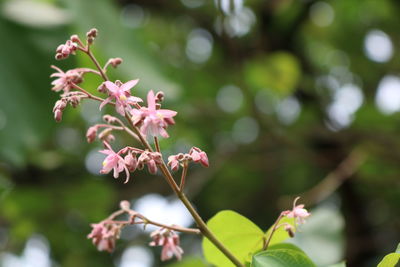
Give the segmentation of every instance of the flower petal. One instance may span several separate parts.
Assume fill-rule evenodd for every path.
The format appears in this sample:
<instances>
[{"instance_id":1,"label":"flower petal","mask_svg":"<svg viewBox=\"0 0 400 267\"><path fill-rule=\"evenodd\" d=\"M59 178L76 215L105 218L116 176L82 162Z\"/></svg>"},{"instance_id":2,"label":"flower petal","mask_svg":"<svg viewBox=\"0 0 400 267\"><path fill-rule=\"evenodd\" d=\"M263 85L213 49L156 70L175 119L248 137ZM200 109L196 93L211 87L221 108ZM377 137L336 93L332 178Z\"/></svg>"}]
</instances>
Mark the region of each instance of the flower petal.
<instances>
[{"instance_id":1,"label":"flower petal","mask_svg":"<svg viewBox=\"0 0 400 267\"><path fill-rule=\"evenodd\" d=\"M107 82L104 82L104 84L108 90L109 89L111 92L116 93L119 89L119 87L115 84L109 81L105 81Z\"/></svg>"},{"instance_id":2,"label":"flower petal","mask_svg":"<svg viewBox=\"0 0 400 267\"><path fill-rule=\"evenodd\" d=\"M137 80L131 80L123 84L120 88L121 90L126 91L130 90L133 87L139 82L139 79L135 79Z\"/></svg>"}]
</instances>

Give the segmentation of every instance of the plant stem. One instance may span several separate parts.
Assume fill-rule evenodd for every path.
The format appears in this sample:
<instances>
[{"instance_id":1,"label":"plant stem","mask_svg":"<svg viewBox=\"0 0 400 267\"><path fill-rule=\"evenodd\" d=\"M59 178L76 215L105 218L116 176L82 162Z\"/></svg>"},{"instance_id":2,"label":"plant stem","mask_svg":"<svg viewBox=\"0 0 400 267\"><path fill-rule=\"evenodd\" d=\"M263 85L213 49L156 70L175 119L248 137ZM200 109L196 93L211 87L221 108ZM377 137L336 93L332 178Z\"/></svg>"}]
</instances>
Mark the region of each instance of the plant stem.
<instances>
[{"instance_id":1,"label":"plant stem","mask_svg":"<svg viewBox=\"0 0 400 267\"><path fill-rule=\"evenodd\" d=\"M108 81L109 79L108 77L104 71L101 67L99 63L95 57L90 49L90 48L88 45L86 52L85 52L90 58L96 66L96 67L99 71L102 77L105 81Z\"/></svg>"},{"instance_id":2,"label":"plant stem","mask_svg":"<svg viewBox=\"0 0 400 267\"><path fill-rule=\"evenodd\" d=\"M183 163L183 167L181 177L180 185L179 187L181 192L183 192L183 191L185 184L186 177L188 168L188 164L186 161Z\"/></svg>"},{"instance_id":3,"label":"plant stem","mask_svg":"<svg viewBox=\"0 0 400 267\"><path fill-rule=\"evenodd\" d=\"M272 229L271 233L268 238L264 243L263 248L263 250L267 250L268 247L273 235L278 228L279 228L278 224L281 219L282 219L283 215L282 213L281 213L274 224L273 228Z\"/></svg>"}]
</instances>

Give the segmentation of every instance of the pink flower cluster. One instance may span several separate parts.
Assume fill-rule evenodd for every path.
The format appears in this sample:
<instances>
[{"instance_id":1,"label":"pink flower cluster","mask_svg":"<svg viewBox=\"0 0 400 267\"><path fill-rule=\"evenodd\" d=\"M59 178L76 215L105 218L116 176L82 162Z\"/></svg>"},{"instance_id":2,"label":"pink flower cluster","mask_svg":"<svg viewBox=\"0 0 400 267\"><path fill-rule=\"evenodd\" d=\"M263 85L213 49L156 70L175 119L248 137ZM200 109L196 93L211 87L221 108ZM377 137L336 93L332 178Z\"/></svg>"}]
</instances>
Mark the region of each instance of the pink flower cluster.
<instances>
[{"instance_id":1,"label":"pink flower cluster","mask_svg":"<svg viewBox=\"0 0 400 267\"><path fill-rule=\"evenodd\" d=\"M176 155L172 155L168 157L168 166L170 166L171 170L176 171L178 170L181 165L192 161L196 163L199 163L205 167L209 167L209 163L207 154L203 151L200 149L196 147L192 147L189 152L185 154L181 153L180 153Z\"/></svg>"},{"instance_id":2,"label":"pink flower cluster","mask_svg":"<svg viewBox=\"0 0 400 267\"><path fill-rule=\"evenodd\" d=\"M154 240L148 245L153 246L162 246L161 259L163 261L171 259L174 255L179 261L181 258L183 253L183 249L179 246L179 237L174 231L167 229L161 228L151 233L151 238Z\"/></svg>"},{"instance_id":3,"label":"pink flower cluster","mask_svg":"<svg viewBox=\"0 0 400 267\"><path fill-rule=\"evenodd\" d=\"M97 224L91 224L92 230L90 234L87 237L92 240L93 244L96 246L99 251L107 251L111 253L114 250L116 241L119 237L122 226L123 225L114 223L111 221L105 220Z\"/></svg>"},{"instance_id":4,"label":"pink flower cluster","mask_svg":"<svg viewBox=\"0 0 400 267\"><path fill-rule=\"evenodd\" d=\"M113 174L114 178L118 178L121 172L125 171L126 175L125 184L129 181L130 176L130 172L133 172L137 169L142 170L146 165L150 174L156 174L158 169L158 165L162 164L162 157L160 153L156 152L151 152L131 147L126 147L116 152L112 149L108 142L102 141L107 149L101 150L99 152L107 155L102 164L103 166L99 173L107 174L113 170ZM93 131L92 127L88 130Z\"/></svg>"}]
</instances>

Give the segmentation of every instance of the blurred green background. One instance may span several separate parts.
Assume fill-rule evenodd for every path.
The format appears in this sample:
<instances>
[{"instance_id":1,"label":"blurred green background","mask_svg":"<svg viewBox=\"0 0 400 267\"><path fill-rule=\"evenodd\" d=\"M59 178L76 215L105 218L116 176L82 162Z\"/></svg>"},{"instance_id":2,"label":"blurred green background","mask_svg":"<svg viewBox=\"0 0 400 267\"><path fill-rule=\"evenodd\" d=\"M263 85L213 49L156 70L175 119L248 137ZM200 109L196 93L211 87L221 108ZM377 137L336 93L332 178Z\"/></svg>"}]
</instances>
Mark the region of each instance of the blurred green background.
<instances>
[{"instance_id":1,"label":"blurred green background","mask_svg":"<svg viewBox=\"0 0 400 267\"><path fill-rule=\"evenodd\" d=\"M134 92L143 98L150 89L165 91L167 97L164 107L178 111L177 124L169 129L171 137L161 143L166 155L185 151L194 144L208 152L211 164L209 169L192 166L186 192L206 220L222 209L232 209L255 221L261 228L268 229L281 210L290 208L294 196L302 196L313 215L293 241L305 250L320 267L347 259L348 266L375 266L384 255L393 251L399 242L400 160L400 31L400 1L391 0L338 0L326 1L304 0L119 0L2 0L0 8L0 266L8 267L93 266L144 267L169 265L159 262L160 249L148 247L149 235L138 227L125 229L114 253L97 252L86 236L90 231L90 223L100 221L117 208L119 200L130 199L135 207L149 217L189 226L192 222L160 176L151 176L146 171L134 173L129 184L98 173L103 156L96 151L102 146L98 143L87 145L84 132L92 124L101 120L97 103L86 102L77 109L67 108L61 124L55 124L51 110L58 96L50 90L50 65L55 64L65 70L79 66L93 66L84 56L79 55L58 63L54 60L55 48L75 33L83 36L92 26L99 29L94 51L103 63L110 57L122 57L125 61L118 69L110 71L111 78L124 81L141 78ZM186 260L173 266L202 266L200 239L190 236L182 236ZM94 93L101 80L88 75L83 86ZM135 144L122 134L114 145Z\"/></svg>"}]
</instances>

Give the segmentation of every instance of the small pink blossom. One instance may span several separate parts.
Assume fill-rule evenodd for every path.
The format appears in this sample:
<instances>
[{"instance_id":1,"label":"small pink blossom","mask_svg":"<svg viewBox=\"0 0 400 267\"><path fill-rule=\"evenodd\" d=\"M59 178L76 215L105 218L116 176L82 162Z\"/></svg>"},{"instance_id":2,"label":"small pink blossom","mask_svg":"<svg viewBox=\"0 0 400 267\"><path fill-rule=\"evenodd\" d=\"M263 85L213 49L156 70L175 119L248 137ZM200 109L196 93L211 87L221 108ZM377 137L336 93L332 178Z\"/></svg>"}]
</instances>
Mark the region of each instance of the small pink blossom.
<instances>
[{"instance_id":1,"label":"small pink blossom","mask_svg":"<svg viewBox=\"0 0 400 267\"><path fill-rule=\"evenodd\" d=\"M145 135L157 136L161 136L167 139L169 136L166 130L168 125L174 124L173 116L176 116L177 112L172 110L164 109L156 109L156 99L153 91L151 89L147 96L147 101L148 107L142 107L139 109L132 109L131 112L135 124L142 123L140 130Z\"/></svg>"},{"instance_id":2,"label":"small pink blossom","mask_svg":"<svg viewBox=\"0 0 400 267\"><path fill-rule=\"evenodd\" d=\"M168 157L168 167L169 165L172 171L177 171L179 169L180 163L178 156L179 155L172 155Z\"/></svg>"},{"instance_id":3,"label":"small pink blossom","mask_svg":"<svg viewBox=\"0 0 400 267\"><path fill-rule=\"evenodd\" d=\"M153 246L162 246L161 258L162 262L170 259L174 256L179 260L181 260L183 252L183 250L179 245L179 237L174 231L162 228L151 233L150 237L154 240L148 245Z\"/></svg>"},{"instance_id":4,"label":"small pink blossom","mask_svg":"<svg viewBox=\"0 0 400 267\"><path fill-rule=\"evenodd\" d=\"M209 162L207 154L203 151L196 147L192 147L192 148L189 153L194 162L202 164L205 167L209 167Z\"/></svg>"},{"instance_id":5,"label":"small pink blossom","mask_svg":"<svg viewBox=\"0 0 400 267\"><path fill-rule=\"evenodd\" d=\"M131 96L130 91L131 88L135 86L138 82L140 80L136 79L138 80L132 80L127 82L123 84L115 83L108 81L104 82L104 85L108 90L109 97L102 102L100 106L100 110L101 109L108 103L112 100L115 99L116 103L116 111L123 116L125 115L125 108L132 104L136 104L138 102L142 102L142 99L141 99L137 97Z\"/></svg>"},{"instance_id":6,"label":"small pink blossom","mask_svg":"<svg viewBox=\"0 0 400 267\"><path fill-rule=\"evenodd\" d=\"M111 253L114 249L115 247L116 239L119 238L120 227L117 226L112 224L108 224L107 225L105 221L103 221L97 224L91 224L92 229L91 233L87 236L87 238L92 239L93 244L96 246L99 251L107 251Z\"/></svg>"},{"instance_id":7,"label":"small pink blossom","mask_svg":"<svg viewBox=\"0 0 400 267\"><path fill-rule=\"evenodd\" d=\"M114 152L108 143L104 142L104 143L108 149L102 150L98 152L108 155L107 156L103 162L103 167L100 173L105 174L109 173L112 169L114 178L118 178L119 177L119 173L125 170L126 174L126 178L125 182L126 184L129 180L129 171L124 160L118 153Z\"/></svg>"},{"instance_id":8,"label":"small pink blossom","mask_svg":"<svg viewBox=\"0 0 400 267\"><path fill-rule=\"evenodd\" d=\"M304 204L296 205L297 200L298 202L299 197L297 197L294 201L292 210L284 211L283 214L289 218L295 218L297 224L301 224L305 223L305 219L311 215L305 208L304 210Z\"/></svg>"},{"instance_id":9,"label":"small pink blossom","mask_svg":"<svg viewBox=\"0 0 400 267\"><path fill-rule=\"evenodd\" d=\"M52 90L57 92L62 90L66 93L70 91L72 87L71 83L78 84L82 82L83 81L82 74L89 71L86 70L88 69L81 68L69 70L66 72L63 71L59 68L53 65L51 67L57 71L49 76L58 78L51 82L52 86L53 84Z\"/></svg>"}]
</instances>

